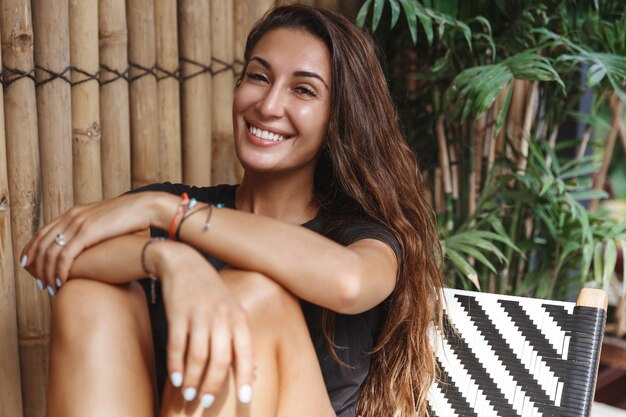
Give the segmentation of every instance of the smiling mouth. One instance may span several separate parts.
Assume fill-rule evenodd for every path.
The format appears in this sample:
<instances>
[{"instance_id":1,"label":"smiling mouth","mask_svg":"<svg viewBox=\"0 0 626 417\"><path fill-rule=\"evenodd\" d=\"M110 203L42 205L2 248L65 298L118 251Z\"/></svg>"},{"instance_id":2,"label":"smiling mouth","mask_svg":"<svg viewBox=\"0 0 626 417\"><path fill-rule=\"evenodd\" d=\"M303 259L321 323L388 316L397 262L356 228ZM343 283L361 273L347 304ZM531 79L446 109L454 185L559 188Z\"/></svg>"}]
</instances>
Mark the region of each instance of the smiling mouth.
<instances>
[{"instance_id":1,"label":"smiling mouth","mask_svg":"<svg viewBox=\"0 0 626 417\"><path fill-rule=\"evenodd\" d=\"M281 142L287 139L285 136L265 130L256 127L248 124L248 129L249 133L261 139L274 142Z\"/></svg>"}]
</instances>

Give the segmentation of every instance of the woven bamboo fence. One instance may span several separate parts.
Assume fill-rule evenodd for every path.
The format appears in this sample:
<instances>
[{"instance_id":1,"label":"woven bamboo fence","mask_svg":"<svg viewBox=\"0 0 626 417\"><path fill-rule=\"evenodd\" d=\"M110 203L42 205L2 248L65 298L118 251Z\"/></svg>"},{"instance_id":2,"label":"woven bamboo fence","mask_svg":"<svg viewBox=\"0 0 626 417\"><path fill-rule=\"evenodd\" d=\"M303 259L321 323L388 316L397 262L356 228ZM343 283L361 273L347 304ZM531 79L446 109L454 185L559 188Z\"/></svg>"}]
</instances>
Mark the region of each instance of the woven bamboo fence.
<instances>
[{"instance_id":1,"label":"woven bamboo fence","mask_svg":"<svg viewBox=\"0 0 626 417\"><path fill-rule=\"evenodd\" d=\"M290 1L251 0L0 0L0 16L2 83L0 94L0 417L40 417L45 415L45 400L50 301L47 293L37 291L34 281L19 266L18 253L38 228L75 204L83 204L118 195L129 189L162 180L200 185L238 182L242 173L232 146L231 104L236 76L241 72L245 38L252 23L272 6ZM312 0L299 2L333 9L354 16L362 1Z\"/></svg>"}]
</instances>

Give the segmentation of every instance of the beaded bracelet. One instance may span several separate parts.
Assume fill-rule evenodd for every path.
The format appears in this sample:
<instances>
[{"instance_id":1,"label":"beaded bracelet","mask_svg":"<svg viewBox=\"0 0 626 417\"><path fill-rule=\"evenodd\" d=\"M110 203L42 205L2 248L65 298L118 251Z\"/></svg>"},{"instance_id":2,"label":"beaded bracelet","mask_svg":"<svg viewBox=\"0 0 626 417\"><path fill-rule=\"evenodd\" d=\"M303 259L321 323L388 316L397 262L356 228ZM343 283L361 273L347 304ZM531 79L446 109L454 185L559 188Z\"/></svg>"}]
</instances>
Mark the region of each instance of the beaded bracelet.
<instances>
[{"instance_id":1,"label":"beaded bracelet","mask_svg":"<svg viewBox=\"0 0 626 417\"><path fill-rule=\"evenodd\" d=\"M177 208L176 212L171 221L168 230L168 236L170 240L175 240L175 233L179 223L185 211L185 207L188 210L191 201L189 198L187 193L183 193L181 197L182 199L180 203Z\"/></svg>"},{"instance_id":2,"label":"beaded bracelet","mask_svg":"<svg viewBox=\"0 0 626 417\"><path fill-rule=\"evenodd\" d=\"M180 241L180 231L184 222L189 218L195 214L204 210L208 210L207 217L203 226L203 230L208 230L210 226L210 221L213 210L214 207L218 209L224 207L224 203L217 203L215 206L209 203L205 206L200 207L196 210L188 210L182 217L179 223L175 233L175 239Z\"/></svg>"},{"instance_id":3,"label":"beaded bracelet","mask_svg":"<svg viewBox=\"0 0 626 417\"><path fill-rule=\"evenodd\" d=\"M153 273L148 270L146 263L146 253L148 246L154 243L161 241L168 240L163 237L156 237L152 238L145 243L142 248L140 257L142 269L151 280L151 303L155 305L156 299L156 286L155 282L157 278Z\"/></svg>"},{"instance_id":4,"label":"beaded bracelet","mask_svg":"<svg viewBox=\"0 0 626 417\"><path fill-rule=\"evenodd\" d=\"M209 229L210 227L210 222L213 210L212 211L212 208L210 209L204 224L203 227L205 231ZM223 203L217 203L216 206L217 209L224 207Z\"/></svg>"}]
</instances>

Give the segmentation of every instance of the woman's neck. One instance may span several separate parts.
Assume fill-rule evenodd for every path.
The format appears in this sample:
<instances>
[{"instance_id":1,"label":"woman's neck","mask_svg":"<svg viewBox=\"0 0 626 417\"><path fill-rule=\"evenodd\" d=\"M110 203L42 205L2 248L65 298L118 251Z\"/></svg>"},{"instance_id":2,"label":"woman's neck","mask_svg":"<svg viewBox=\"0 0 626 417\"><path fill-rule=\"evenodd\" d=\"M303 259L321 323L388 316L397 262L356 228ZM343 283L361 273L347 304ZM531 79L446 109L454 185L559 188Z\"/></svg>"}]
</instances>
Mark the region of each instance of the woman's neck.
<instances>
[{"instance_id":1,"label":"woman's neck","mask_svg":"<svg viewBox=\"0 0 626 417\"><path fill-rule=\"evenodd\" d=\"M316 216L318 209L313 201L313 179L304 180L288 176L284 177L279 177L274 174L270 175L265 175L257 173L252 174L246 172L240 185L237 189L236 204L236 209L270 217L294 224L302 224Z\"/></svg>"}]
</instances>

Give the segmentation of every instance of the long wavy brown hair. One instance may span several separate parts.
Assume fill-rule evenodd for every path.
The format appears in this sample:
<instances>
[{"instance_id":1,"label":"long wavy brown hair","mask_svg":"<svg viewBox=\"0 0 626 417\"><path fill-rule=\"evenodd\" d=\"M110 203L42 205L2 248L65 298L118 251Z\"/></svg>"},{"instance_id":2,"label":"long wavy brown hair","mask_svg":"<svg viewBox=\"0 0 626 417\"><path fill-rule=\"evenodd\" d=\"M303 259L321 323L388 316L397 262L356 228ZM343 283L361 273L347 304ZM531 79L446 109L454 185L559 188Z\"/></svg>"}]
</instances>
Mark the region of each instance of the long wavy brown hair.
<instances>
[{"instance_id":1,"label":"long wavy brown hair","mask_svg":"<svg viewBox=\"0 0 626 417\"><path fill-rule=\"evenodd\" d=\"M429 337L433 321L440 322L442 313L440 294L442 286L440 262L442 258L436 233L434 213L423 197L421 177L414 154L406 144L399 123L397 111L391 97L379 59L378 51L371 37L345 18L332 12L299 5L291 5L272 9L254 26L248 37L244 55L246 64L255 45L269 31L279 28L303 30L322 40L329 50L331 59L331 111L326 141L319 158L315 176L315 196L331 227L346 221L346 217L368 217L390 229L401 244L402 256L396 286L390 297L388 312L373 350L370 371L361 389L356 413L365 417L390 417L427 416L426 394L436 375L437 368Z\"/></svg>"}]
</instances>

